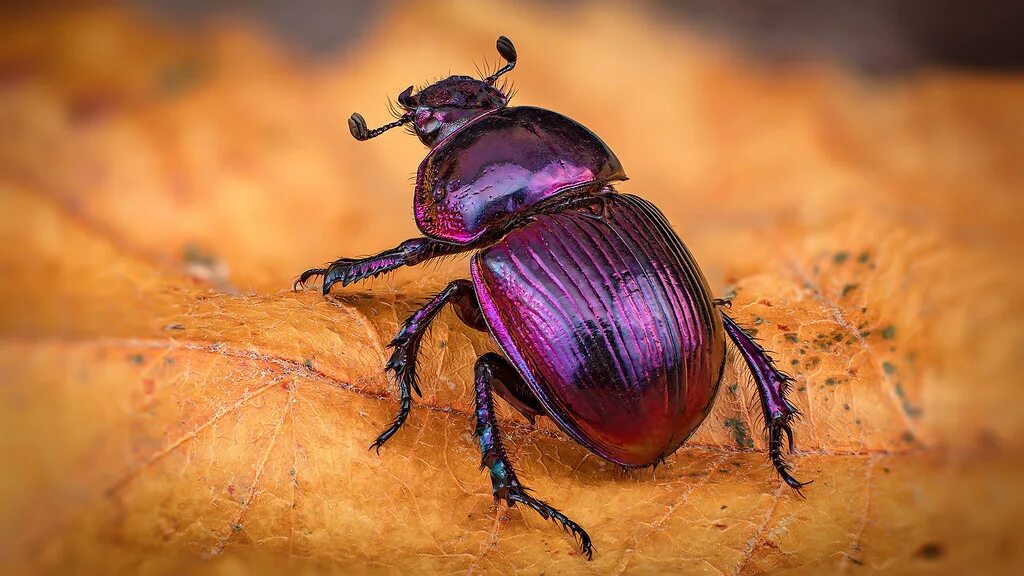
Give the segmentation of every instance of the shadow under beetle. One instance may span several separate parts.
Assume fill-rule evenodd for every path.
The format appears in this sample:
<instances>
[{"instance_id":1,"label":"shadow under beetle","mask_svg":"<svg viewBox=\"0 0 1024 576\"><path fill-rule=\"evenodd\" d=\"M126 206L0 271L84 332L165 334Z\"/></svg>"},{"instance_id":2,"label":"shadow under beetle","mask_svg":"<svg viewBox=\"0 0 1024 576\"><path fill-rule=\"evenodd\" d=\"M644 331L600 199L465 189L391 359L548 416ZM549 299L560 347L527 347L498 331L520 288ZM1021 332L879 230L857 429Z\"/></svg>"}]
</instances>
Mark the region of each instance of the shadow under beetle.
<instances>
[{"instance_id":1,"label":"shadow under beetle","mask_svg":"<svg viewBox=\"0 0 1024 576\"><path fill-rule=\"evenodd\" d=\"M710 412L725 366L725 335L731 338L754 375L768 430L770 460L784 481L798 491L805 484L793 479L782 455L784 433L793 451L791 421L798 413L785 397L791 379L775 367L762 348L720 309L694 259L657 208L639 197L615 192L611 182L627 179L619 160L599 138L583 126L555 112L528 106L508 107L509 96L494 82L516 65L517 53L510 39L501 36L496 48L507 64L483 80L453 75L414 94L411 86L398 96L397 120L371 131L358 113L348 123L354 138L364 141L407 123L430 151L418 168L414 204L416 222L423 235L373 257L341 260L302 273L295 287L322 275L324 295L338 282L344 285L439 257L473 250L470 280L455 280L407 319L390 345L394 352L385 367L397 380L401 404L395 419L370 447L378 449L401 428L411 409L412 391L420 394L415 369L420 342L431 321L447 303L469 327L491 333L504 354L483 354L475 364L476 433L496 499L523 504L575 534L588 560L592 555L591 539L582 527L551 506L533 496L522 486L503 448L494 411L493 394L501 396L531 421L538 415L550 416L569 437L604 459L632 468L656 464L682 446Z\"/></svg>"}]
</instances>

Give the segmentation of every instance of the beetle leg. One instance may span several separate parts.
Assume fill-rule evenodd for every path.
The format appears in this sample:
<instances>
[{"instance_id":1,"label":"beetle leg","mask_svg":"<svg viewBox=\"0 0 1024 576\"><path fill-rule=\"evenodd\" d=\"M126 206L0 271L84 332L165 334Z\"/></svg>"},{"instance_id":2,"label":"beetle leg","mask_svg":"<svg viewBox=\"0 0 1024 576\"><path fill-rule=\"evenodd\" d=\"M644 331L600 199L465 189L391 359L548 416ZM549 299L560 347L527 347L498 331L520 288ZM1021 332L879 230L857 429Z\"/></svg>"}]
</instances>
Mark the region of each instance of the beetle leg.
<instances>
[{"instance_id":1,"label":"beetle leg","mask_svg":"<svg viewBox=\"0 0 1024 576\"><path fill-rule=\"evenodd\" d=\"M739 350L754 376L766 422L769 436L769 456L778 473L787 484L799 493L801 488L811 482L799 482L789 474L790 466L785 461L782 454L784 433L791 453L794 448L791 420L799 414L797 410L785 397L792 378L779 370L761 346L748 335L727 314L721 313L725 329Z\"/></svg>"},{"instance_id":2,"label":"beetle leg","mask_svg":"<svg viewBox=\"0 0 1024 576\"><path fill-rule=\"evenodd\" d=\"M531 424L535 424L535 418L544 414L543 408L540 403L527 384L513 366L500 356L496 354L491 354L499 360L492 362L490 367L492 375L491 385L494 392L524 416Z\"/></svg>"},{"instance_id":3,"label":"beetle leg","mask_svg":"<svg viewBox=\"0 0 1024 576\"><path fill-rule=\"evenodd\" d=\"M544 414L542 406L528 386L511 365L505 363L498 367L502 372L493 383L494 390L498 395L515 408L533 425L536 417ZM480 331L487 332L488 328L474 292L470 293L467 297L451 302L457 316L468 326Z\"/></svg>"},{"instance_id":4,"label":"beetle leg","mask_svg":"<svg viewBox=\"0 0 1024 576\"><path fill-rule=\"evenodd\" d=\"M504 499L509 506L520 503L534 510L544 518L556 521L579 540L582 551L589 561L592 557L593 549L590 537L584 529L556 509L528 494L526 488L520 483L502 444L494 412L492 386L501 379L506 387L515 386L510 380L522 379L504 358L494 353L488 353L478 358L475 367L476 425L475 434L479 439L482 456L481 466L488 469L492 482L492 488L495 499Z\"/></svg>"},{"instance_id":5,"label":"beetle leg","mask_svg":"<svg viewBox=\"0 0 1024 576\"><path fill-rule=\"evenodd\" d=\"M315 268L304 271L293 285L293 289L300 289L312 278L320 276L324 277L322 291L326 296L334 284L340 282L343 286L382 274L403 266L415 265L430 259L458 253L471 248L423 238L416 238L405 241L397 247L368 258L341 258L331 263L324 268Z\"/></svg>"},{"instance_id":6,"label":"beetle leg","mask_svg":"<svg viewBox=\"0 0 1024 576\"><path fill-rule=\"evenodd\" d=\"M440 310L449 302L458 303L470 298L475 298L472 283L467 280L457 280L450 283L427 303L408 318L388 347L395 349L385 367L386 371L392 373L399 387L400 407L396 417L386 430L371 444L370 449L376 449L378 453L382 445L395 434L404 423L411 409L412 390L421 396L416 377L415 366L421 340L431 322Z\"/></svg>"},{"instance_id":7,"label":"beetle leg","mask_svg":"<svg viewBox=\"0 0 1024 576\"><path fill-rule=\"evenodd\" d=\"M469 327L482 332L488 332L488 328L474 291L471 290L466 297L451 302L457 317L465 324Z\"/></svg>"}]
</instances>

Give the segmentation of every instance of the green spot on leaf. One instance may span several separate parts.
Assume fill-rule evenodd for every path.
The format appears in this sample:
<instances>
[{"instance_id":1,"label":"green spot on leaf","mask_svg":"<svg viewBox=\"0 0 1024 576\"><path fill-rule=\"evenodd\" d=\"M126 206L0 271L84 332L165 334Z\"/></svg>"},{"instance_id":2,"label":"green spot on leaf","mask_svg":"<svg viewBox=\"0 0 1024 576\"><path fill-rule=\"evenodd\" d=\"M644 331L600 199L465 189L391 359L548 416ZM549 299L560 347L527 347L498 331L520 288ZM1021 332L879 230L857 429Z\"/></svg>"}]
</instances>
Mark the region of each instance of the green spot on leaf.
<instances>
[{"instance_id":1,"label":"green spot on leaf","mask_svg":"<svg viewBox=\"0 0 1024 576\"><path fill-rule=\"evenodd\" d=\"M733 438L737 445L744 448L754 448L754 443L752 439L749 435L748 431L744 423L738 419L734 418L728 418L724 423L726 427L733 430Z\"/></svg>"},{"instance_id":2,"label":"green spot on leaf","mask_svg":"<svg viewBox=\"0 0 1024 576\"><path fill-rule=\"evenodd\" d=\"M906 414L911 417L916 418L921 416L922 410L918 407L912 405L906 395L901 383L897 382L894 389L896 394L901 401L902 407Z\"/></svg>"},{"instance_id":3,"label":"green spot on leaf","mask_svg":"<svg viewBox=\"0 0 1024 576\"><path fill-rule=\"evenodd\" d=\"M204 267L213 267L217 265L217 260L215 257L198 246L193 244L190 244L186 246L183 256L186 263L190 265Z\"/></svg>"}]
</instances>

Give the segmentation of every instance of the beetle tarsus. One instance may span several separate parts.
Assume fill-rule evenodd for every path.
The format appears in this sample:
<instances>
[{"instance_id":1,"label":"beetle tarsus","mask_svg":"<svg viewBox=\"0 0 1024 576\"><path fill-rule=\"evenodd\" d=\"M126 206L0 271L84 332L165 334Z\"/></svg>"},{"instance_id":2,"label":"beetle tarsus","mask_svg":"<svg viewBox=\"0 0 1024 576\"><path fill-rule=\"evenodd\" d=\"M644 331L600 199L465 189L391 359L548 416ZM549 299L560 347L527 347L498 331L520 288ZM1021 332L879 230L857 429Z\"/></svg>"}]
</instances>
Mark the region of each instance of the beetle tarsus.
<instances>
[{"instance_id":1,"label":"beetle tarsus","mask_svg":"<svg viewBox=\"0 0 1024 576\"><path fill-rule=\"evenodd\" d=\"M578 540L582 553L588 560L592 560L593 552L592 540L584 529L553 507L526 494L521 487L518 491L511 491L506 499L508 504L521 503L534 510L546 520L552 520L560 523L563 529L571 534Z\"/></svg>"},{"instance_id":2,"label":"beetle tarsus","mask_svg":"<svg viewBox=\"0 0 1024 576\"><path fill-rule=\"evenodd\" d=\"M304 271L292 287L297 290L303 288L309 280L315 277L323 277L322 292L327 295L333 285L340 282L343 287L351 283L371 277L375 277L393 268L392 263L383 261L378 257L359 259L341 258L331 263L324 268L315 268Z\"/></svg>"},{"instance_id":3,"label":"beetle tarsus","mask_svg":"<svg viewBox=\"0 0 1024 576\"><path fill-rule=\"evenodd\" d=\"M293 290L298 291L305 288L306 282L310 279L317 276L321 276L327 272L327 268L315 268L304 271L300 276L293 284Z\"/></svg>"},{"instance_id":4,"label":"beetle tarsus","mask_svg":"<svg viewBox=\"0 0 1024 576\"><path fill-rule=\"evenodd\" d=\"M785 433L790 453L795 452L795 439L789 422L800 414L785 396L793 379L777 368L773 360L759 344L736 324L727 314L721 313L724 327L743 357L754 376L768 430L769 457L777 472L784 482L803 496L799 489L812 482L800 482L790 475L790 466L783 457L783 435Z\"/></svg>"},{"instance_id":5,"label":"beetle tarsus","mask_svg":"<svg viewBox=\"0 0 1024 576\"><path fill-rule=\"evenodd\" d=\"M375 450L379 456L381 447L399 430L406 420L411 409L411 395L401 399L399 410L395 418L386 430L378 436L370 446L369 450Z\"/></svg>"},{"instance_id":6,"label":"beetle tarsus","mask_svg":"<svg viewBox=\"0 0 1024 576\"><path fill-rule=\"evenodd\" d=\"M795 450L793 435L788 419L776 419L769 424L769 456L780 477L803 498L801 489L814 481L801 482L792 477L790 473L791 466L784 459L782 453L783 439L781 434L786 433L790 454Z\"/></svg>"}]
</instances>

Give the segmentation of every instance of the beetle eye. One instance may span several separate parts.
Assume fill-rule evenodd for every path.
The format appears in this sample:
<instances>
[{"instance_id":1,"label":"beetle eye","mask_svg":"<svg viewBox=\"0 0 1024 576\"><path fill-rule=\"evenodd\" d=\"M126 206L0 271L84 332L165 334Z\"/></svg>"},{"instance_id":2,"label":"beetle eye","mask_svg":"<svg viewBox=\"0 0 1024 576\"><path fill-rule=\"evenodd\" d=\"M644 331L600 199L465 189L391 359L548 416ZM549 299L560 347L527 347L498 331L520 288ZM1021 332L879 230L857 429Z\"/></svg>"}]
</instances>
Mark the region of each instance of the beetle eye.
<instances>
[{"instance_id":1,"label":"beetle eye","mask_svg":"<svg viewBox=\"0 0 1024 576\"><path fill-rule=\"evenodd\" d=\"M398 96L398 100L399 104L408 109L415 108L416 106L413 96L412 97L413 86L410 86L405 90Z\"/></svg>"},{"instance_id":2,"label":"beetle eye","mask_svg":"<svg viewBox=\"0 0 1024 576\"><path fill-rule=\"evenodd\" d=\"M427 134L433 133L435 131L440 127L441 123L440 121L433 117L432 117L420 126L422 133Z\"/></svg>"}]
</instances>

